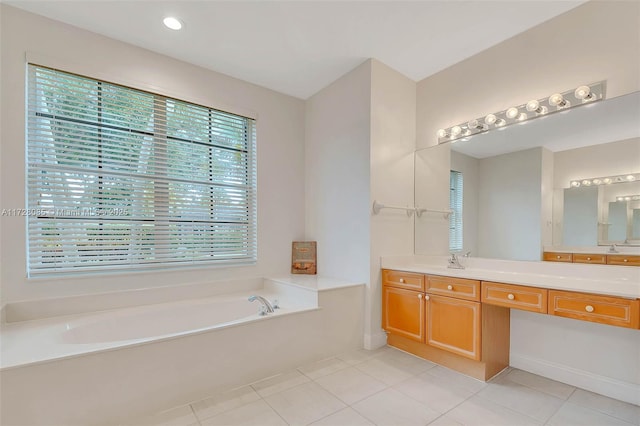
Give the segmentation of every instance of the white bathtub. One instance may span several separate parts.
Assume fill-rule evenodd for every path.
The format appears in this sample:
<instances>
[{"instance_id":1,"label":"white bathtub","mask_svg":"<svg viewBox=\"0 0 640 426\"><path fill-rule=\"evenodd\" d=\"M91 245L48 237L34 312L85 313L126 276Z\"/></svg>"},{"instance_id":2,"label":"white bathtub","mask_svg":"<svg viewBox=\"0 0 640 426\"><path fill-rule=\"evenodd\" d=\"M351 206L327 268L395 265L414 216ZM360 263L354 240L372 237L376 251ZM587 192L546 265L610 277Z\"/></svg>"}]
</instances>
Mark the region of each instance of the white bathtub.
<instances>
[{"instance_id":1,"label":"white bathtub","mask_svg":"<svg viewBox=\"0 0 640 426\"><path fill-rule=\"evenodd\" d=\"M344 283L326 286L300 286L295 282L284 283L266 279L262 288L237 293L183 301L3 324L0 336L0 379L2 383L0 424L71 425L110 424L195 400L217 391L243 385L264 377L361 346L362 338L364 286ZM281 309L265 316L258 315L260 303L246 300L253 293L271 300L278 298Z\"/></svg>"},{"instance_id":2,"label":"white bathtub","mask_svg":"<svg viewBox=\"0 0 640 426\"><path fill-rule=\"evenodd\" d=\"M285 307L281 307L272 314L262 316L258 314L260 302L248 302L248 296L259 292L235 294L231 296L209 298L204 300L191 300L183 302L128 309L109 313L101 316L67 323L67 328L60 336L62 342L72 344L88 344L118 341L155 339L211 330L277 316L318 308L313 304L292 306L285 302ZM278 297L270 297L263 290L261 293L273 301Z\"/></svg>"}]
</instances>

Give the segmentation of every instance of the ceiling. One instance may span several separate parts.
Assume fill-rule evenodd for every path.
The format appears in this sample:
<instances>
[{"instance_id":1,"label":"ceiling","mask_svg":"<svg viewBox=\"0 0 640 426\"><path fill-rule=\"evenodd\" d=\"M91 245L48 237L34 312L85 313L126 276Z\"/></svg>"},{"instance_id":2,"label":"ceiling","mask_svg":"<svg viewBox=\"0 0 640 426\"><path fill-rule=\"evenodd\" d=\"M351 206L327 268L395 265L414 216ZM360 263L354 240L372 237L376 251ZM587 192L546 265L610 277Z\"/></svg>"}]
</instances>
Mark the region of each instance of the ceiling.
<instances>
[{"instance_id":1,"label":"ceiling","mask_svg":"<svg viewBox=\"0 0 640 426\"><path fill-rule=\"evenodd\" d=\"M530 0L512 1L455 1L451 0L395 1L214 1L151 1L135 0L101 1L97 0L45 1L8 0L10 5L160 53L299 98L306 99L367 59L375 58L417 82L424 78L577 6L585 1ZM162 19L171 14L186 23L182 31L172 31L163 26Z\"/></svg>"}]
</instances>

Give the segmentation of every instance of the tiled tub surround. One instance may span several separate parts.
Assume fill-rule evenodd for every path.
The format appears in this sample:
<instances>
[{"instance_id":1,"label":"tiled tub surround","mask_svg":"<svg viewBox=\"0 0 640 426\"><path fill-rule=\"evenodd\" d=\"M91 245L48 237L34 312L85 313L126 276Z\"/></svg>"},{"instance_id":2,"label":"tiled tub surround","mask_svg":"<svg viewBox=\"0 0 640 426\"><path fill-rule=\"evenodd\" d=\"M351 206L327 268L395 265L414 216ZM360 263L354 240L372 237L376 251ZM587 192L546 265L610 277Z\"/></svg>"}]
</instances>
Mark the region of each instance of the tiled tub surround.
<instances>
[{"instance_id":1,"label":"tiled tub surround","mask_svg":"<svg viewBox=\"0 0 640 426\"><path fill-rule=\"evenodd\" d=\"M317 277L284 277L262 281L256 287L238 292L175 302L116 309L108 311L42 318L2 324L1 335L0 379L2 383L0 424L65 425L112 424L126 418L189 402L204 392L238 386L301 364L331 356L360 346L362 342L364 285ZM281 308L266 316L258 316L259 303L246 301L251 294L261 295L270 300L278 299ZM65 302L58 300L64 311L69 309Z\"/></svg>"},{"instance_id":2,"label":"tiled tub surround","mask_svg":"<svg viewBox=\"0 0 640 426\"><path fill-rule=\"evenodd\" d=\"M633 403L640 404L640 354L637 301L640 297L640 269L612 266L509 261L473 258L462 259L467 269L459 270L446 268L446 256L382 257L381 268L420 274L416 277L454 277L449 280L463 279L472 280L483 285L482 306L483 328L485 320L484 309L490 307L489 314L497 309L484 292L503 283L511 285L514 292L539 289L537 292L549 293L550 301L559 295L581 297L581 293L602 295L597 297L613 296L630 304L631 323L617 324L631 329L571 320L565 320L552 315L546 315L546 302L540 312L527 306L528 310L544 314L522 311L523 307L513 306L517 299L506 306L511 309L511 344L507 341L508 354L503 365L510 365ZM412 343L394 333L389 335L390 344L399 344L401 348L432 359L430 344ZM509 337L509 315L486 330L495 332L497 325L505 323ZM434 292L427 286L422 295L424 301ZM549 303L549 313L558 315ZM431 336L427 336L426 341L431 342Z\"/></svg>"}]
</instances>

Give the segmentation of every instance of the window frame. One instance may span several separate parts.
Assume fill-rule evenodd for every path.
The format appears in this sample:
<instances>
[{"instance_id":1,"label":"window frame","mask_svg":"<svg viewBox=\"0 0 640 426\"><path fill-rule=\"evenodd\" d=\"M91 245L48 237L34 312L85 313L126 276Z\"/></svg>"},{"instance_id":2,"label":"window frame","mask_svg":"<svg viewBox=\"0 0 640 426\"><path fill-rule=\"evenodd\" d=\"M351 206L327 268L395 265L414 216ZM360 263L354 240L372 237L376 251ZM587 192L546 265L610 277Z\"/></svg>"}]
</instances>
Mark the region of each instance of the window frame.
<instances>
[{"instance_id":1,"label":"window frame","mask_svg":"<svg viewBox=\"0 0 640 426\"><path fill-rule=\"evenodd\" d=\"M26 112L27 118L26 146L27 156L26 179L27 211L36 213L27 215L27 277L54 276L63 274L98 273L127 270L173 269L183 267L252 265L257 263L257 189L256 120L250 117L183 100L179 98L73 73L29 62L28 67ZM154 149L162 146L167 156L167 165L162 176L166 185L171 183L168 169L172 160L168 155L169 142L174 140L188 145L200 143L194 140L169 135L167 120L169 103L206 110L208 118L207 129L208 139L206 143L208 156L206 160L209 179L208 220L202 221L202 228L209 228L208 232L200 231L202 235L211 239L210 244L212 249L211 258L179 258L165 257L161 260L139 262L125 261L115 265L96 262L82 266L79 261L53 261L57 266L42 267L43 253L37 254L34 262L32 251L34 232L30 225L35 221L47 221L59 215L55 210L52 215L44 214L40 206L32 204L36 198L32 197L34 173L42 172L46 168L44 164L34 160L31 154L32 149L40 143L32 133L34 123L43 120L43 114L38 114L38 107L33 105L36 91L36 73L38 69L54 74L76 78L97 84L98 111L105 98L101 93L104 85L133 93L153 97L153 132L146 132L129 128L106 125L101 116L96 122L82 123L94 127L99 135L97 147L98 153L98 170L93 170L98 177L98 188L103 188L105 175L103 149L106 143L101 133L106 129L116 130L151 138ZM213 218L219 214L213 201L215 187L238 188L237 193L246 192L246 203L240 203L237 211L246 211L246 221L228 222L229 229L245 236L237 246L242 247L236 256L215 255L215 249L223 246L213 240L217 226L224 230L223 220ZM167 237L162 244L161 234L155 226L162 223L169 228L174 224L194 223L198 221L185 219L182 215L171 216L167 210L171 210L170 190L158 188L159 183L157 179L153 181L154 201L160 196L165 198L164 203L154 204L152 216L145 219L154 224L154 242L149 248L154 252L169 242ZM214 179L213 169L215 161L214 150L243 152L238 163L244 172L243 184L233 186ZM215 117L227 116L245 123L243 144L244 150L215 144L213 138L214 128L212 124ZM164 117L157 121L154 115L164 110ZM133 223L139 220L124 218L122 223ZM71 118L56 117L55 120L75 121ZM165 215L159 215L157 208L165 208ZM103 233L106 220L98 222ZM131 256L131 245L125 257ZM186 231L185 235L196 235L196 230L190 234ZM157 103L163 103L163 108L158 107ZM50 121L54 117L44 117ZM66 216L66 220L75 220ZM235 231L232 225L238 225ZM55 142L55 135L50 139ZM156 175L147 178L152 180ZM134 239L133 232L130 238Z\"/></svg>"}]
</instances>

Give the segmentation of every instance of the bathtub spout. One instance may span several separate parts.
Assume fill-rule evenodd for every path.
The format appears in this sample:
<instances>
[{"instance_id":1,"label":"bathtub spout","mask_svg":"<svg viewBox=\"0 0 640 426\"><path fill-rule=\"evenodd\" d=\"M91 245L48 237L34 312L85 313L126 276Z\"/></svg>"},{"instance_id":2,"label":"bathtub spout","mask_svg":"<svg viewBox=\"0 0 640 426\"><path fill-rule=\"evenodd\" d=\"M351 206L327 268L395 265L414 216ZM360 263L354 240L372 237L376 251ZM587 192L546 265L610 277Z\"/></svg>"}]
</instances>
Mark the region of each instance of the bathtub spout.
<instances>
[{"instance_id":1,"label":"bathtub spout","mask_svg":"<svg viewBox=\"0 0 640 426\"><path fill-rule=\"evenodd\" d=\"M270 302L268 300L261 296L255 295L253 295L248 298L248 301L252 302L256 300L259 300L262 304L266 310L267 313L273 313L274 309Z\"/></svg>"}]
</instances>

